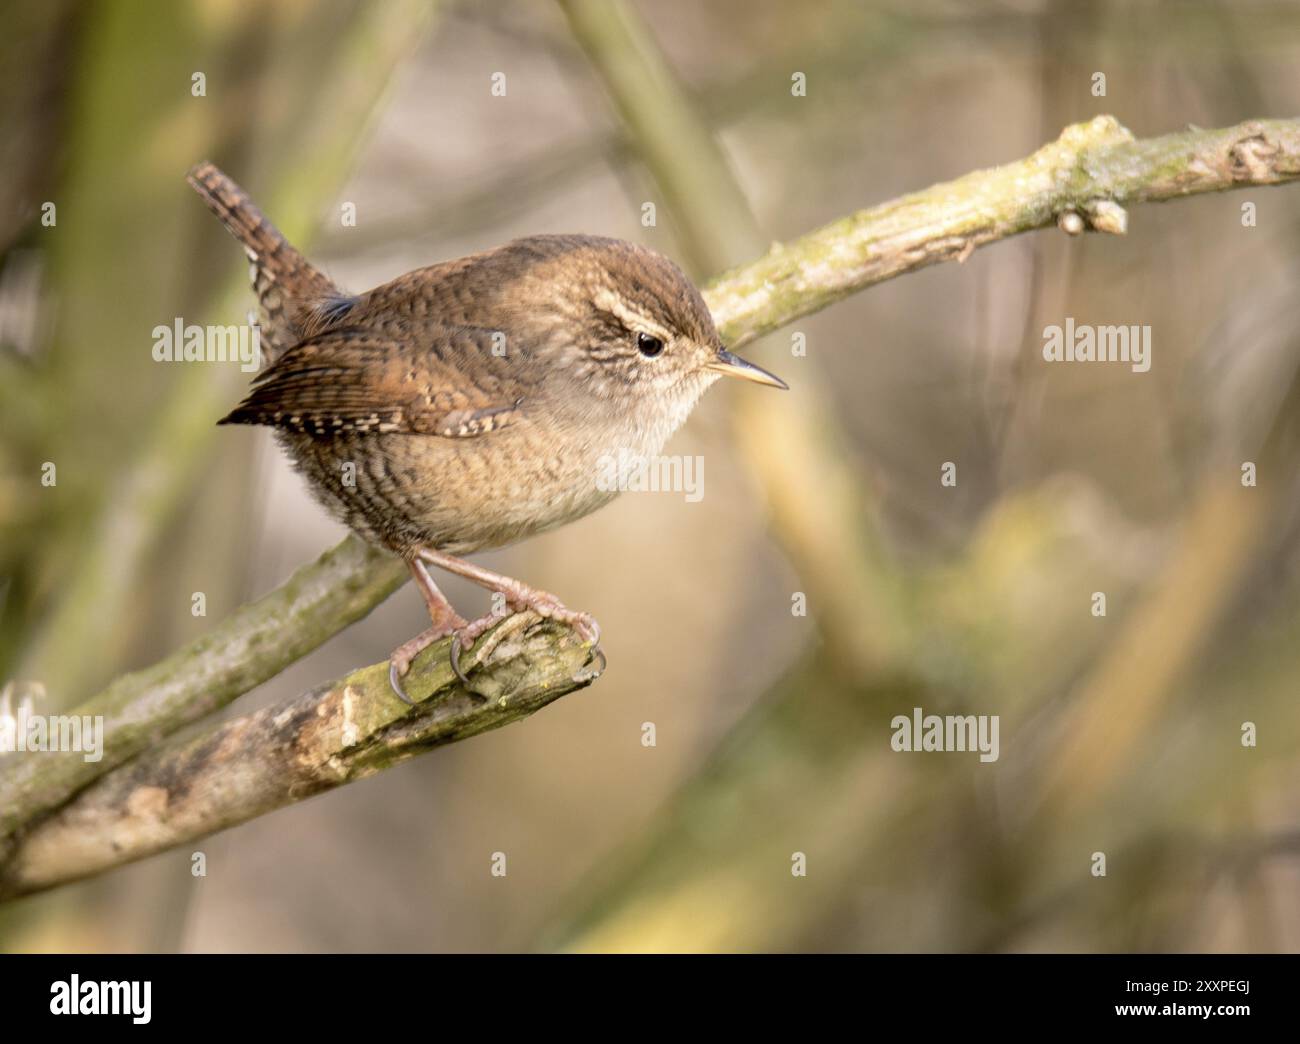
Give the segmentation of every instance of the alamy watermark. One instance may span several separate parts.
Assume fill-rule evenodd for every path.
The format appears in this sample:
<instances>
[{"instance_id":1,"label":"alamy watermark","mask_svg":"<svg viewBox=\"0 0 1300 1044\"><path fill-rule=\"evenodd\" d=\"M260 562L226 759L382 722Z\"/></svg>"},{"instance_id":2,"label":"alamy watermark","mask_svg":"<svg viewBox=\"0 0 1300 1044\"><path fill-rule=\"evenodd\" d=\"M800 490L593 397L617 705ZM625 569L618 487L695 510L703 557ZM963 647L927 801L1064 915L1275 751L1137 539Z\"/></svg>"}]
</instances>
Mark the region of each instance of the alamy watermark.
<instances>
[{"instance_id":1,"label":"alamy watermark","mask_svg":"<svg viewBox=\"0 0 1300 1044\"><path fill-rule=\"evenodd\" d=\"M12 753L43 752L80 752L85 762L99 762L103 755L104 719L102 715L48 715L36 713L33 688L43 696L42 686L32 685L14 705L14 683L9 682L0 691L0 756Z\"/></svg>"},{"instance_id":2,"label":"alamy watermark","mask_svg":"<svg viewBox=\"0 0 1300 1044\"><path fill-rule=\"evenodd\" d=\"M891 721L891 748L897 752L979 752L979 760L984 763L997 762L1000 751L1000 720L998 715L948 715L924 714L922 708L915 706L911 716L897 715Z\"/></svg>"},{"instance_id":3,"label":"alamy watermark","mask_svg":"<svg viewBox=\"0 0 1300 1044\"><path fill-rule=\"evenodd\" d=\"M152 358L158 362L238 362L241 370L249 373L258 371L261 367L260 329L256 324L232 325L207 325L187 324L178 316L170 326L161 324L153 328Z\"/></svg>"},{"instance_id":4,"label":"alamy watermark","mask_svg":"<svg viewBox=\"0 0 1300 1044\"><path fill-rule=\"evenodd\" d=\"M697 503L703 498L704 462L703 456L646 456L621 449L616 453L602 455L597 462L596 486L601 492L665 492L682 493L688 503Z\"/></svg>"},{"instance_id":5,"label":"alamy watermark","mask_svg":"<svg viewBox=\"0 0 1300 1044\"><path fill-rule=\"evenodd\" d=\"M115 981L83 980L75 973L67 980L56 980L51 985L50 1013L57 1015L130 1015L134 1025L148 1024L151 1020L151 981Z\"/></svg>"},{"instance_id":6,"label":"alamy watermark","mask_svg":"<svg viewBox=\"0 0 1300 1044\"><path fill-rule=\"evenodd\" d=\"M1043 331L1043 358L1050 362L1121 362L1130 363L1134 372L1147 373L1151 366L1151 327L1147 325L1118 325L1096 326L1075 323L1073 317L1067 317L1064 325L1047 325Z\"/></svg>"}]
</instances>

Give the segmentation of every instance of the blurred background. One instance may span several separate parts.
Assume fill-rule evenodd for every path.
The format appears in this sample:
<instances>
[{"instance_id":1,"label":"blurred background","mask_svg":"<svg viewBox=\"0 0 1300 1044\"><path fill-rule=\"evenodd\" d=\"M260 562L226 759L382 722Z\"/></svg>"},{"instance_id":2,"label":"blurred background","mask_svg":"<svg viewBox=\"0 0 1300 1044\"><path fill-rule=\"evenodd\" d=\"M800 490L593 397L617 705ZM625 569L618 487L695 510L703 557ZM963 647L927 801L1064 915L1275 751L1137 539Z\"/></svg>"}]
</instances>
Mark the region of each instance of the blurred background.
<instances>
[{"instance_id":1,"label":"blurred background","mask_svg":"<svg viewBox=\"0 0 1300 1044\"><path fill-rule=\"evenodd\" d=\"M193 879L186 849L0 908L0 946L9 951L992 950L1289 950L1300 948L1300 582L1297 534L1300 186L1234 192L1133 208L1127 237L1026 235L853 296L747 349L794 389L715 388L668 450L705 459L705 495L629 494L595 516L482 561L557 594L601 620L610 668L601 680L529 719L203 840L208 876ZM200 159L219 163L334 280L353 290L523 234L577 231L636 239L677 259L702 281L780 241L903 193L1027 155L1071 123L1109 112L1140 137L1300 113L1300 2L650 1L593 8L533 0L486 3L67 0L10 5L0 59L0 676L42 680L53 706L73 707L121 672L151 663L269 590L345 535L311 500L265 431L213 427L247 382L236 366L162 366L150 358L156 324L241 322L251 303L244 257L183 181ZM409 584L370 616L228 709L239 714L373 662L428 624ZM1151 325L1152 370L1044 363L1042 327L1065 322ZM891 717L925 711L1001 716L1001 759L891 751ZM630 99L683 98L658 145ZM444 589L463 611L485 606L483 592L450 581ZM57 488L40 485L44 461L59 461ZM1242 462L1257 464L1258 486L1242 486ZM943 462L957 464L957 486L940 485Z\"/></svg>"}]
</instances>

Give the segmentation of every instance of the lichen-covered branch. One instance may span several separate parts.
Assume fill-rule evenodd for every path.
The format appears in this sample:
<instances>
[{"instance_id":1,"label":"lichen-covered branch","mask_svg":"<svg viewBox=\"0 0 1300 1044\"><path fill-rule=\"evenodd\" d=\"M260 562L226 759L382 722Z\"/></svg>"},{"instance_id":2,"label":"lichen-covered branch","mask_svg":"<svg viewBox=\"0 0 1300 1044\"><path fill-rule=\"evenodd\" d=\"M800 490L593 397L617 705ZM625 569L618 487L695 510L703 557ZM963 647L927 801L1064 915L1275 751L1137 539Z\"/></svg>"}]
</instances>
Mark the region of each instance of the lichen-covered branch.
<instances>
[{"instance_id":1,"label":"lichen-covered branch","mask_svg":"<svg viewBox=\"0 0 1300 1044\"><path fill-rule=\"evenodd\" d=\"M976 247L1060 222L1068 230L1086 228L1121 234L1126 230L1123 206L1250 186L1273 185L1300 179L1300 119L1253 120L1223 129L1196 129L1139 141L1111 116L1067 127L1060 137L1023 160L959 178L843 218L788 244L774 246L766 257L724 274L712 284L705 296L725 337L739 345L868 286L941 261L965 259Z\"/></svg>"},{"instance_id":2,"label":"lichen-covered branch","mask_svg":"<svg viewBox=\"0 0 1300 1044\"><path fill-rule=\"evenodd\" d=\"M389 687L387 663L365 667L333 682L245 716L206 724L163 742L96 781L52 815L20 834L0 862L0 899L11 898L80 878L205 836L302 799L376 773L428 749L467 738L522 718L596 679L602 661L568 628L526 612L507 618L462 658L473 692L461 686L447 663L447 641L422 654L406 679L408 692L418 703L414 710L398 700Z\"/></svg>"},{"instance_id":3,"label":"lichen-covered branch","mask_svg":"<svg viewBox=\"0 0 1300 1044\"><path fill-rule=\"evenodd\" d=\"M279 672L370 611L400 585L407 573L401 562L351 536L264 597L243 607L211 632L146 669L119 677L106 689L77 708L73 714L104 717L104 747L102 760L88 763L77 751L0 758L0 861L11 834L23 824L66 801L78 789L182 727L207 716Z\"/></svg>"}]
</instances>

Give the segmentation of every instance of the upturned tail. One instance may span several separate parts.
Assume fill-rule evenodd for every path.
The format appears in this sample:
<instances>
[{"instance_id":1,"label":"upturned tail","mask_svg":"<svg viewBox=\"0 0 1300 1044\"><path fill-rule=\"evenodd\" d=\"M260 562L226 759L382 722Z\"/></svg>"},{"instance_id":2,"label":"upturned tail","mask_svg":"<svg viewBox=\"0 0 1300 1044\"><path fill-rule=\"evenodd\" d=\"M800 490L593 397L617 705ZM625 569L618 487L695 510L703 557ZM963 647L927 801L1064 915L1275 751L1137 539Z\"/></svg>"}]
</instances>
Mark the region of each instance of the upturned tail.
<instances>
[{"instance_id":1,"label":"upturned tail","mask_svg":"<svg viewBox=\"0 0 1300 1044\"><path fill-rule=\"evenodd\" d=\"M208 207L244 247L251 263L250 278L259 303L262 348L265 364L271 364L286 350L299 342L311 332L315 310L322 302L339 297L343 293L323 273L308 262L264 215L237 184L212 163L206 162L193 166L186 178Z\"/></svg>"}]
</instances>

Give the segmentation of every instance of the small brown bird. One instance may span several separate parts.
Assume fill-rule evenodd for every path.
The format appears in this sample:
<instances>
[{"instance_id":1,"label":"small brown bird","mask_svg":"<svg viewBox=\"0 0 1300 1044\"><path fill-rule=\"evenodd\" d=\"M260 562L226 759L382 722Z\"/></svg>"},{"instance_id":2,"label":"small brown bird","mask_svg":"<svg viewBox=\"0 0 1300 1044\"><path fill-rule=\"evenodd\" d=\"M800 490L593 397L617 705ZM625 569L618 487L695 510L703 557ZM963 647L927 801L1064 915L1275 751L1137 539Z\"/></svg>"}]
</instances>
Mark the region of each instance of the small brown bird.
<instances>
[{"instance_id":1,"label":"small brown bird","mask_svg":"<svg viewBox=\"0 0 1300 1044\"><path fill-rule=\"evenodd\" d=\"M504 545L585 516L617 495L606 479L609 460L652 458L687 417L703 391L722 374L783 388L782 380L726 351L698 290L674 263L649 248L586 234L524 237L492 250L418 269L359 296L342 291L292 247L230 178L208 162L191 169L187 180L246 250L257 297L265 366L244 401L220 422L269 425L322 504L356 533L404 558L428 606L432 627L392 652L389 676L395 692L406 701L400 680L414 657L431 643L452 633L452 665L460 675L459 654L500 618L490 614L467 624L446 601L427 568L433 564L503 595L507 605L567 622L595 646L600 632L591 615L566 609L555 596L465 561L459 556Z\"/></svg>"}]
</instances>

